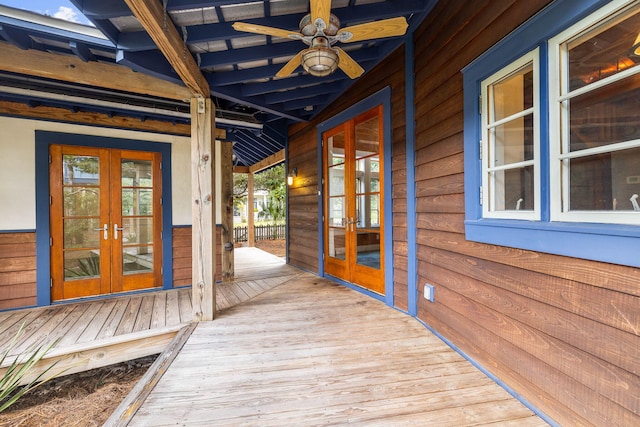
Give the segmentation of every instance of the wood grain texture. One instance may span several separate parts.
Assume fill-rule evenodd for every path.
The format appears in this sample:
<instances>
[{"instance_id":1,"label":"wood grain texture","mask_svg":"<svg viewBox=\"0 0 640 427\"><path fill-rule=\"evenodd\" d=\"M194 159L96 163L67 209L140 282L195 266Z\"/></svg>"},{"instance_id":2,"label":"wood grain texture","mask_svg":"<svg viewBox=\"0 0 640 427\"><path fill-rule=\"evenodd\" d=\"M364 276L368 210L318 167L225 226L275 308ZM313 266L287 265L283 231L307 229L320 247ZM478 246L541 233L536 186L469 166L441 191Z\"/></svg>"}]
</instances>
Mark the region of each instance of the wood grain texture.
<instances>
[{"instance_id":1,"label":"wood grain texture","mask_svg":"<svg viewBox=\"0 0 640 427\"><path fill-rule=\"evenodd\" d=\"M506 1L499 3L483 0L471 3L459 1L439 2L416 33L416 139L417 237L418 283L428 282L436 285L436 303L430 303L419 297L419 317L444 335L562 425L632 425L640 422L640 399L638 395L640 346L640 269L466 241L464 234L463 94L461 69L547 4L546 0L526 2Z\"/></svg>"},{"instance_id":2,"label":"wood grain texture","mask_svg":"<svg viewBox=\"0 0 640 427\"><path fill-rule=\"evenodd\" d=\"M0 233L0 310L35 305L36 301L36 255L35 232L21 232L19 233Z\"/></svg>"},{"instance_id":3,"label":"wood grain texture","mask_svg":"<svg viewBox=\"0 0 640 427\"><path fill-rule=\"evenodd\" d=\"M304 274L229 310L214 322L200 323L167 371L135 415L129 426L152 426L173 424L230 426L247 425L274 426L325 425L345 425L349 424L377 426L410 425L485 425L493 423L508 425L546 425L542 421L411 318L363 295L310 274Z\"/></svg>"}]
</instances>

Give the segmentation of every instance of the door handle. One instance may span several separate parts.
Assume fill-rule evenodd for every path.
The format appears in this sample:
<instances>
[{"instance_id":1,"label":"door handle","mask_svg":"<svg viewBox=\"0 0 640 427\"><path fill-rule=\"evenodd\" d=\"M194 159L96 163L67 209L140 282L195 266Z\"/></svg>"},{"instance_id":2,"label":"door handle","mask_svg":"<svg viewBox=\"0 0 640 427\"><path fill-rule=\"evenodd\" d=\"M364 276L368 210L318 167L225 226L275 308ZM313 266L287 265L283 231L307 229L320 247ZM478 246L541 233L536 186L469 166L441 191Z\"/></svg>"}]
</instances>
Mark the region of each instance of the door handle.
<instances>
[{"instance_id":1,"label":"door handle","mask_svg":"<svg viewBox=\"0 0 640 427\"><path fill-rule=\"evenodd\" d=\"M126 228L124 226L119 228L117 223L115 223L114 226L114 240L118 240L118 231L122 231Z\"/></svg>"},{"instance_id":2,"label":"door handle","mask_svg":"<svg viewBox=\"0 0 640 427\"><path fill-rule=\"evenodd\" d=\"M108 224L105 223L103 227L101 228L95 228L94 231L103 231L103 238L104 240L108 240Z\"/></svg>"}]
</instances>

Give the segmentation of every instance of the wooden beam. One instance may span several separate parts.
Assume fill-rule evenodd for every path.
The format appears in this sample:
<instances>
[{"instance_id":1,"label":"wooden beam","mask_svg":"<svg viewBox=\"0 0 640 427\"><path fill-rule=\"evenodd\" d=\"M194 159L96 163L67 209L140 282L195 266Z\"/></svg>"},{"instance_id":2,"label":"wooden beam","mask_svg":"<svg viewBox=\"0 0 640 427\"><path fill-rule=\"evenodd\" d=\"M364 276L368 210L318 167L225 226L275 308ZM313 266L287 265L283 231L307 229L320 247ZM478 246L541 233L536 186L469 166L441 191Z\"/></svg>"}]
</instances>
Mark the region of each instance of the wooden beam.
<instances>
[{"instance_id":1,"label":"wooden beam","mask_svg":"<svg viewBox=\"0 0 640 427\"><path fill-rule=\"evenodd\" d=\"M207 81L202 74L191 53L176 28L167 12L163 9L161 0L125 0L125 2L142 25L185 84L194 94L207 98L211 96L210 89Z\"/></svg>"},{"instance_id":2,"label":"wooden beam","mask_svg":"<svg viewBox=\"0 0 640 427\"><path fill-rule=\"evenodd\" d=\"M184 136L190 136L192 127L188 124L175 124L165 121L148 119L143 121L137 118L124 116L111 116L102 113L81 111L77 112L73 112L68 109L55 107L41 106L31 107L22 103L6 101L0 101L0 115L10 116L31 119L50 120L60 122L78 124L96 125L106 127ZM226 131L223 129L216 129L216 139L226 139Z\"/></svg>"},{"instance_id":3,"label":"wooden beam","mask_svg":"<svg viewBox=\"0 0 640 427\"><path fill-rule=\"evenodd\" d=\"M0 57L8 59L0 62L0 70L10 72L105 88L115 90L148 95L177 100L187 100L192 96L188 88L153 77L137 73L126 67L118 65L98 62L85 62L74 56L50 53L33 50L22 50L7 43L0 43Z\"/></svg>"},{"instance_id":4,"label":"wooden beam","mask_svg":"<svg viewBox=\"0 0 640 427\"><path fill-rule=\"evenodd\" d=\"M248 174L249 172L249 167L245 166L234 166L233 169L233 173L241 173Z\"/></svg>"},{"instance_id":5,"label":"wooden beam","mask_svg":"<svg viewBox=\"0 0 640 427\"><path fill-rule=\"evenodd\" d=\"M249 167L249 171L252 173L256 173L260 171L268 168L284 161L285 159L285 151L284 149L254 164Z\"/></svg>"},{"instance_id":6,"label":"wooden beam","mask_svg":"<svg viewBox=\"0 0 640 427\"><path fill-rule=\"evenodd\" d=\"M223 281L228 281L234 279L234 252L233 247L234 243L233 220L233 157L233 144L230 142L221 142L221 190L222 216L221 220L223 228L223 241L221 245L222 257L222 267L221 276Z\"/></svg>"},{"instance_id":7,"label":"wooden beam","mask_svg":"<svg viewBox=\"0 0 640 427\"><path fill-rule=\"evenodd\" d=\"M215 255L216 241L215 219L216 209L215 184L215 176L214 172L215 158L214 140L212 132L214 127L215 109L210 98L193 97L191 101L192 130L191 135L192 207L192 301L194 320L199 321L213 320L215 315L216 299L216 287L215 283L216 265Z\"/></svg>"}]
</instances>

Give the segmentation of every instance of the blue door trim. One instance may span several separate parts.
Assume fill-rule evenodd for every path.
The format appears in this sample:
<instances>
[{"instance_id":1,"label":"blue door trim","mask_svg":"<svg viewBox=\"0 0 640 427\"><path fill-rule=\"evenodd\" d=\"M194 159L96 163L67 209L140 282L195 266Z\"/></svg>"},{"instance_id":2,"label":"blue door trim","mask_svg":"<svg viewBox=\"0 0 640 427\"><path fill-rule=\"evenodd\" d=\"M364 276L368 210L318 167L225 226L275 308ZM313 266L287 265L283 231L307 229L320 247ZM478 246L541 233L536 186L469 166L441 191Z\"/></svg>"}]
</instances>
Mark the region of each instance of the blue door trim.
<instances>
[{"instance_id":1,"label":"blue door trim","mask_svg":"<svg viewBox=\"0 0 640 427\"><path fill-rule=\"evenodd\" d=\"M392 92L391 87L387 86L336 115L318 125L317 129L318 163L318 180L320 187L318 202L318 224L319 246L318 250L319 260L319 275L325 278L323 257L324 251L324 240L323 217L324 208L322 195L323 191L323 165L322 134L327 131L379 105L383 106L383 128L384 188L384 226L385 234L384 238L385 291L384 302L390 306L394 306L394 286L393 279L394 275L392 229L393 225L392 194L392 133L391 129L392 107L391 98ZM365 291L359 287L353 287L358 290Z\"/></svg>"},{"instance_id":2,"label":"blue door trim","mask_svg":"<svg viewBox=\"0 0 640 427\"><path fill-rule=\"evenodd\" d=\"M171 150L171 144L89 135L44 131L35 131L36 195L36 300L37 306L46 306L51 304L50 258L50 228L49 224L50 214L49 169L49 147L54 144L83 146L154 152L159 152L162 156L161 164L162 182L162 213L163 289L171 289L173 273L172 250L172 213Z\"/></svg>"}]
</instances>

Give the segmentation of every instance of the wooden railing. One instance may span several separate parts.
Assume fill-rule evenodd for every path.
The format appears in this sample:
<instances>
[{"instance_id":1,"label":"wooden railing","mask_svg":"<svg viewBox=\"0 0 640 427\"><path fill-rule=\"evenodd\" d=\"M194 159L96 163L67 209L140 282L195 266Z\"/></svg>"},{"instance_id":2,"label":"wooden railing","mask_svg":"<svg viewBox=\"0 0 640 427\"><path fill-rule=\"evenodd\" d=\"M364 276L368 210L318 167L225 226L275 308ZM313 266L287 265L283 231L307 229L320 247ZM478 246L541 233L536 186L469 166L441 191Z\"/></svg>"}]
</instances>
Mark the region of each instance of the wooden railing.
<instances>
[{"instance_id":1,"label":"wooden railing","mask_svg":"<svg viewBox=\"0 0 640 427\"><path fill-rule=\"evenodd\" d=\"M286 235L286 225L283 224L279 225L264 225L254 226L255 241L266 240L272 240L285 239ZM248 238L248 226L238 226L234 228L234 243L246 242Z\"/></svg>"}]
</instances>

